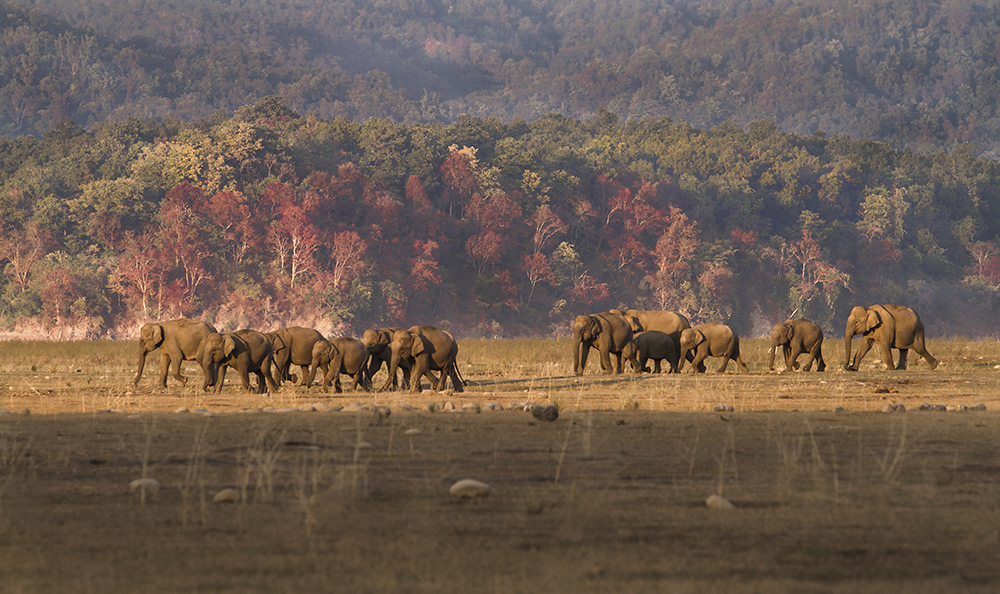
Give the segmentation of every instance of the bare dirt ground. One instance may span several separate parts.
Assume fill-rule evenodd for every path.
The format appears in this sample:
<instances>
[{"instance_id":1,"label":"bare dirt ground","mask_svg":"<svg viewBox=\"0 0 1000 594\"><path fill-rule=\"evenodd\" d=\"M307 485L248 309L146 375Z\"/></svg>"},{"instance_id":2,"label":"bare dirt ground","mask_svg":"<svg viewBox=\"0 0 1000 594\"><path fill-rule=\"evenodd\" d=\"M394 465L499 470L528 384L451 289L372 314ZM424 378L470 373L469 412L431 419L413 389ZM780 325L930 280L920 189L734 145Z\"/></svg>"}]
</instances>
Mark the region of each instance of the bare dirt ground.
<instances>
[{"instance_id":1,"label":"bare dirt ground","mask_svg":"<svg viewBox=\"0 0 1000 594\"><path fill-rule=\"evenodd\" d=\"M467 345L464 394L331 394L291 387L271 396L246 395L228 386L219 396L194 390L201 374L187 366L188 387L154 388L155 360L138 388L131 387L132 352L81 348L55 355L2 358L0 413L0 592L438 592L483 590L498 592L996 592L1000 586L1000 374L995 344L938 344L936 354L946 363L934 373L922 364L900 373L868 368L860 372L764 374L759 345L750 357L754 373L675 377L568 375L563 348L527 342L493 354L489 343ZM493 489L487 498L460 501L449 494L449 487L462 477L484 481ZM556 422L539 422L519 406L524 402L557 403L562 411ZM262 412L315 403L361 410L333 412ZM987 411L919 411L922 404L986 405ZM131 480L155 478L162 487L156 492L129 491ZM706 507L709 495L722 495L733 509ZM212 503L222 489L235 489L237 502ZM389 418L355 405L390 407ZM880 412L899 402L908 412ZM503 411L484 410L488 403L501 403Z\"/></svg>"}]
</instances>

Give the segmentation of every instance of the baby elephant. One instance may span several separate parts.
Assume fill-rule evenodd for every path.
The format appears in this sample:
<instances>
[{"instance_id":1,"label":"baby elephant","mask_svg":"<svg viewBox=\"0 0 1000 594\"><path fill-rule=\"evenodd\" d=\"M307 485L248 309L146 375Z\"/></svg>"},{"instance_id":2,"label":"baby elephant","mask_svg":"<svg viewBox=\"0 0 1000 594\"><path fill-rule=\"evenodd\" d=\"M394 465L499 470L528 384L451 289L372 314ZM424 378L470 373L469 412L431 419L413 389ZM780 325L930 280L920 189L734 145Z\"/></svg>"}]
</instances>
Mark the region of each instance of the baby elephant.
<instances>
[{"instance_id":1,"label":"baby elephant","mask_svg":"<svg viewBox=\"0 0 1000 594\"><path fill-rule=\"evenodd\" d=\"M716 323L705 323L686 329L681 333L678 372L683 366L685 358L689 351L693 353L692 363L693 367L692 373L698 373L703 371L702 363L708 356L722 358L718 372L724 372L730 360L735 360L742 370L748 372L748 368L741 358L738 337L727 325Z\"/></svg>"},{"instance_id":2,"label":"baby elephant","mask_svg":"<svg viewBox=\"0 0 1000 594\"><path fill-rule=\"evenodd\" d=\"M669 334L659 331L646 331L635 334L631 346L641 372L651 372L646 362L651 360L655 363L653 373L661 373L661 361L666 360L669 367L666 373L677 373L678 358L678 350L675 341Z\"/></svg>"},{"instance_id":3,"label":"baby elephant","mask_svg":"<svg viewBox=\"0 0 1000 594\"><path fill-rule=\"evenodd\" d=\"M771 344L769 369L774 371L774 362L777 351L780 345L784 354L786 370L790 371L799 368L797 358L804 353L808 355L802 367L803 371L809 371L814 361L817 365L816 370L822 372L826 367L822 353L823 333L817 324L805 318L787 320L774 325L771 335Z\"/></svg>"}]
</instances>

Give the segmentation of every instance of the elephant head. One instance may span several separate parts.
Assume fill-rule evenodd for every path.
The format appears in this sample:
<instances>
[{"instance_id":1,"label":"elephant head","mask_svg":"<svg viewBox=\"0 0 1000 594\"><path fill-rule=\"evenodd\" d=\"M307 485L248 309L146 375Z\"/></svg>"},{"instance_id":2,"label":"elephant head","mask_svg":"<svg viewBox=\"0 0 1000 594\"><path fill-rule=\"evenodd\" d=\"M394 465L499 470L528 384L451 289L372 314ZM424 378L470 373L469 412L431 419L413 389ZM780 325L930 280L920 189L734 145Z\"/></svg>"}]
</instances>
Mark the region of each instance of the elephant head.
<instances>
[{"instance_id":1,"label":"elephant head","mask_svg":"<svg viewBox=\"0 0 1000 594\"><path fill-rule=\"evenodd\" d=\"M417 335L407 330L397 330L393 335L390 346L391 350L391 358L389 364L389 378L394 377L399 367L407 367L407 363L412 364L413 360L425 350L423 340Z\"/></svg>"},{"instance_id":2,"label":"elephant head","mask_svg":"<svg viewBox=\"0 0 1000 594\"><path fill-rule=\"evenodd\" d=\"M236 349L236 342L232 336L214 333L207 336L201 343L196 359L201 366L205 377L204 389L217 384L220 367L229 361Z\"/></svg>"},{"instance_id":3,"label":"elephant head","mask_svg":"<svg viewBox=\"0 0 1000 594\"><path fill-rule=\"evenodd\" d=\"M574 373L581 376L585 368L590 348L600 335L602 329L598 319L592 315L581 314L576 317L573 325L574 339Z\"/></svg>"},{"instance_id":4,"label":"elephant head","mask_svg":"<svg viewBox=\"0 0 1000 594\"><path fill-rule=\"evenodd\" d=\"M140 344L145 354L156 349L162 344L164 337L163 326L159 324L153 324L149 323L142 326L140 334Z\"/></svg>"},{"instance_id":5,"label":"elephant head","mask_svg":"<svg viewBox=\"0 0 1000 594\"><path fill-rule=\"evenodd\" d=\"M790 344L793 337L794 330L791 324L782 322L774 325L771 335L770 340L771 345L769 361L769 369L773 371L775 357L778 347Z\"/></svg>"},{"instance_id":6,"label":"elephant head","mask_svg":"<svg viewBox=\"0 0 1000 594\"><path fill-rule=\"evenodd\" d=\"M847 321L845 332L845 369L854 370L854 365L851 360L852 343L854 335L861 335L866 336L884 324L881 313L878 310L861 306L857 306L852 309Z\"/></svg>"}]
</instances>

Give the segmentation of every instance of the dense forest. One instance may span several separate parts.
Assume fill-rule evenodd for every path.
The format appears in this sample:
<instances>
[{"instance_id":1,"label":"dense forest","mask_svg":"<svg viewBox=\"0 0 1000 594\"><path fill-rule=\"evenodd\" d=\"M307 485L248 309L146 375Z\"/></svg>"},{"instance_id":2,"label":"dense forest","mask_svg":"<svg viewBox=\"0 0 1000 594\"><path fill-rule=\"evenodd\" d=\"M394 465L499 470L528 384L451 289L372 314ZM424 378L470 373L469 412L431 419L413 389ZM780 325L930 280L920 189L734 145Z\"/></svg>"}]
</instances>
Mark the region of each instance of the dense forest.
<instances>
[{"instance_id":1,"label":"dense forest","mask_svg":"<svg viewBox=\"0 0 1000 594\"><path fill-rule=\"evenodd\" d=\"M769 120L701 128L666 118L622 119L604 109L583 120L550 113L531 121L460 116L449 124L399 123L380 117L361 122L299 114L283 98L269 97L226 113L195 120L131 118L84 127L66 118L40 136L0 137L0 325L18 331L49 328L86 335L123 336L144 318L204 317L222 328L298 323L350 334L376 324L438 323L464 336L557 335L567 333L572 315L620 306L678 310L696 321L729 321L738 331L759 335L790 314L810 316L838 335L849 307L857 303L902 302L921 311L931 335L994 335L1000 324L992 302L1000 288L1000 165L965 148L924 154L842 135L788 133Z\"/></svg>"},{"instance_id":2,"label":"dense forest","mask_svg":"<svg viewBox=\"0 0 1000 594\"><path fill-rule=\"evenodd\" d=\"M358 121L377 116L402 123L452 124L459 115L531 121L550 113L586 120L603 107L625 120L666 117L710 129L730 120L743 128L754 121L772 120L783 130L809 136L819 130L928 153L973 144L975 154L1000 157L1000 0L281 0L6 0L0 14L0 120L0 134L43 134L66 117L86 127L135 118L199 120L277 94L295 111L328 120L339 116Z\"/></svg>"}]
</instances>

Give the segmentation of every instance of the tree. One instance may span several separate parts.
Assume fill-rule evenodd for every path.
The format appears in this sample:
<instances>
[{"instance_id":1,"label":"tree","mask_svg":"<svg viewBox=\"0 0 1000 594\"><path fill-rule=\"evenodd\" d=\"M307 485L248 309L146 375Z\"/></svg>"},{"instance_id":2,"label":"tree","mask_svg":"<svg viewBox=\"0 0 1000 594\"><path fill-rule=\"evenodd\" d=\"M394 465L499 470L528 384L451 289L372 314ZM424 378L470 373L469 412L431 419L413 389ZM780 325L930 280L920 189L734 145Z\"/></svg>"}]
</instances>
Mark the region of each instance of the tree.
<instances>
[{"instance_id":1,"label":"tree","mask_svg":"<svg viewBox=\"0 0 1000 594\"><path fill-rule=\"evenodd\" d=\"M531 301L537 285L542 282L554 287L556 282L555 276L547 258L544 254L537 252L523 257L521 269L523 270L530 284L530 289L526 301L524 302L525 306L530 306Z\"/></svg>"}]
</instances>

